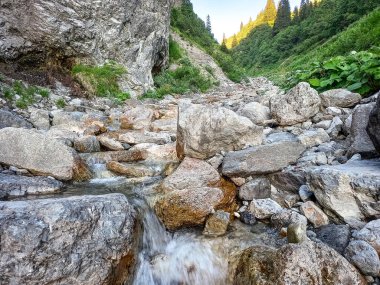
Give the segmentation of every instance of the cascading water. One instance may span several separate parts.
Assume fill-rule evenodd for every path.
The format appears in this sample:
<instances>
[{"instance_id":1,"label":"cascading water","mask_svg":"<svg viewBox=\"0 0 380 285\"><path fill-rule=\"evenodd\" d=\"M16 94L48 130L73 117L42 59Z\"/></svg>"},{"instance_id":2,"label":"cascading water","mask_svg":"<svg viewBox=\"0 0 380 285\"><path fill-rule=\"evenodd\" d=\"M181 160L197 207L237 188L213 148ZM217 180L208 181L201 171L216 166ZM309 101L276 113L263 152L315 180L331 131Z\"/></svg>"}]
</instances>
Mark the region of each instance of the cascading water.
<instances>
[{"instance_id":1,"label":"cascading water","mask_svg":"<svg viewBox=\"0 0 380 285\"><path fill-rule=\"evenodd\" d=\"M196 239L194 235L187 233L176 234L172 235L167 232L157 217L143 200L133 202L138 205L138 210L144 215L143 220L144 230L142 242L142 248L138 260L139 264L133 285L149 285L206 284L215 285L224 284L227 277L228 265L226 260L219 256L212 250L211 245Z\"/></svg>"}]
</instances>

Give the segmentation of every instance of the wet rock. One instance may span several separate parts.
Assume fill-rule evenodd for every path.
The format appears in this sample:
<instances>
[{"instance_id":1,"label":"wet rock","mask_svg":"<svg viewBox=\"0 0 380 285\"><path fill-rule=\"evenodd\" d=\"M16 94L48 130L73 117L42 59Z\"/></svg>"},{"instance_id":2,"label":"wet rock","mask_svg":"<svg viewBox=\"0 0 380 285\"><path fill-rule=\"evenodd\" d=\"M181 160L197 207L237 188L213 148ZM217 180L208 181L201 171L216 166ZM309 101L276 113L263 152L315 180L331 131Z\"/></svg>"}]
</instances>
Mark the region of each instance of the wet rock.
<instances>
[{"instance_id":1,"label":"wet rock","mask_svg":"<svg viewBox=\"0 0 380 285\"><path fill-rule=\"evenodd\" d=\"M321 226L329 224L329 220L327 216L314 202L310 201L303 203L300 208L302 213L305 215L308 220L312 223L315 228L317 228Z\"/></svg>"},{"instance_id":2,"label":"wet rock","mask_svg":"<svg viewBox=\"0 0 380 285\"><path fill-rule=\"evenodd\" d=\"M257 145L262 143L263 135L263 129L252 123L248 118L240 116L232 111L222 107L195 105L186 106L184 104L180 106L177 137L177 150L179 157L188 156L201 159L207 159L222 151L238 150L249 145Z\"/></svg>"},{"instance_id":3,"label":"wet rock","mask_svg":"<svg viewBox=\"0 0 380 285\"><path fill-rule=\"evenodd\" d=\"M203 235L213 237L223 236L226 232L229 224L230 218L230 214L226 212L222 211L217 211L209 217L206 222L205 229L204 227Z\"/></svg>"},{"instance_id":4,"label":"wet rock","mask_svg":"<svg viewBox=\"0 0 380 285\"><path fill-rule=\"evenodd\" d=\"M267 107L259 103L255 102L252 102L247 104L240 109L239 109L237 113L242 116L249 118L254 124L259 125L264 125L266 121L270 120L271 119L270 114L270 109Z\"/></svg>"},{"instance_id":5,"label":"wet rock","mask_svg":"<svg viewBox=\"0 0 380 285\"><path fill-rule=\"evenodd\" d=\"M359 231L353 234L354 238L359 240L363 240L370 244L377 252L380 257L380 219L369 222L364 228L363 228Z\"/></svg>"},{"instance_id":6,"label":"wet rock","mask_svg":"<svg viewBox=\"0 0 380 285\"><path fill-rule=\"evenodd\" d=\"M148 166L143 164L139 164L133 163L135 164L127 163L122 163L114 161L111 161L106 163L107 169L120 175L123 175L129 177L151 177L156 176L161 174L161 170L156 168L156 169L152 166Z\"/></svg>"},{"instance_id":7,"label":"wet rock","mask_svg":"<svg viewBox=\"0 0 380 285\"><path fill-rule=\"evenodd\" d=\"M366 216L369 218L380 214L379 210L378 189L380 189L380 160L372 160L362 161L354 161L343 165L312 168L308 170L308 177L310 189L315 195L320 205L324 208L332 212L347 223L353 225L359 220L363 220Z\"/></svg>"},{"instance_id":8,"label":"wet rock","mask_svg":"<svg viewBox=\"0 0 380 285\"><path fill-rule=\"evenodd\" d=\"M22 196L30 194L33 195L46 194L58 192L63 188L63 184L53 178L37 177L31 177L15 175L0 174L0 197L5 198L15 196Z\"/></svg>"},{"instance_id":9,"label":"wet rock","mask_svg":"<svg viewBox=\"0 0 380 285\"><path fill-rule=\"evenodd\" d=\"M299 143L291 142L282 142L280 143L275 143L268 145L253 147L244 150L228 153L223 161L222 170L223 174L229 177L245 177L253 175L257 175L273 173L281 170L287 166L296 162L305 149L305 147Z\"/></svg>"},{"instance_id":10,"label":"wet rock","mask_svg":"<svg viewBox=\"0 0 380 285\"><path fill-rule=\"evenodd\" d=\"M24 2L14 1L8 2L6 9L2 9L0 16L4 24L1 28L0 34L4 35L0 47L0 59L10 61L27 55L31 62L38 63L45 59L35 55L39 53L46 54L50 52L52 57L65 59L70 58L75 61L92 62L100 65L105 63L111 58L116 62L128 69L128 79L124 83L129 87L124 90L132 89L141 94L153 85L152 70L156 68L161 70L168 62L168 44L171 1L167 0L138 2L117 0L110 2L105 8L101 2L82 1L68 7L65 13L61 13L63 2L44 0L40 2ZM30 11L34 11L34 18L30 20ZM124 22L125 19L132 19L126 26ZM108 21L111 14L113 21ZM70 33L70 40L66 37Z\"/></svg>"},{"instance_id":11,"label":"wet rock","mask_svg":"<svg viewBox=\"0 0 380 285\"><path fill-rule=\"evenodd\" d=\"M86 136L80 137L74 140L74 149L79 152L84 153L99 152L100 150L100 146L99 142L95 136L88 135L90 136Z\"/></svg>"},{"instance_id":12,"label":"wet rock","mask_svg":"<svg viewBox=\"0 0 380 285\"><path fill-rule=\"evenodd\" d=\"M328 107L332 107L349 108L354 106L359 103L362 98L360 94L356 93L354 93L345 89L334 89L323 92L320 95L322 101L322 105L327 108Z\"/></svg>"},{"instance_id":13,"label":"wet rock","mask_svg":"<svg viewBox=\"0 0 380 285\"><path fill-rule=\"evenodd\" d=\"M136 152L136 153L140 152L147 161L157 161L161 162L170 161L170 162L174 161L178 161L178 159L176 149L176 144L172 143L161 145L145 143L141 144L139 144L134 146L129 150L132 152Z\"/></svg>"},{"instance_id":14,"label":"wet rock","mask_svg":"<svg viewBox=\"0 0 380 285\"><path fill-rule=\"evenodd\" d=\"M271 218L272 215L279 213L282 209L282 207L276 202L271 199L267 198L268 199L256 199L251 202L249 207L249 211L258 219L266 219Z\"/></svg>"},{"instance_id":15,"label":"wet rock","mask_svg":"<svg viewBox=\"0 0 380 285\"><path fill-rule=\"evenodd\" d=\"M298 137L299 142L300 142L307 147L311 147L319 145L323 143L328 142L330 141L330 137L326 131L320 128L320 129L306 131L299 136Z\"/></svg>"},{"instance_id":16,"label":"wet rock","mask_svg":"<svg viewBox=\"0 0 380 285\"><path fill-rule=\"evenodd\" d=\"M135 262L135 252L137 247L135 214L133 208L122 193L100 196L86 196L65 198L10 202L0 202L0 209L2 214L0 218L1 254L2 265L0 269L1 280L6 284L121 284L129 280L132 276L132 269ZM34 268L31 272L31 263Z\"/></svg>"},{"instance_id":17,"label":"wet rock","mask_svg":"<svg viewBox=\"0 0 380 285\"><path fill-rule=\"evenodd\" d=\"M294 244L301 243L302 243L307 240L307 236L306 231L307 228L305 223L301 222L295 222L297 223L292 223L288 226L287 231L287 237L288 243Z\"/></svg>"},{"instance_id":18,"label":"wet rock","mask_svg":"<svg viewBox=\"0 0 380 285\"><path fill-rule=\"evenodd\" d=\"M28 122L23 118L11 112L4 110L0 109L0 129L6 128L9 127L20 128L24 128L29 129L33 127L31 123Z\"/></svg>"},{"instance_id":19,"label":"wet rock","mask_svg":"<svg viewBox=\"0 0 380 285\"><path fill-rule=\"evenodd\" d=\"M112 138L105 136L101 135L103 136L98 136L97 138L100 144L107 149L113 151L121 151L125 149L122 143Z\"/></svg>"},{"instance_id":20,"label":"wet rock","mask_svg":"<svg viewBox=\"0 0 380 285\"><path fill-rule=\"evenodd\" d=\"M378 153L380 153L380 96L378 96L376 105L375 106L371 112L369 118L368 124L366 129L368 134L371 139L373 144L377 150Z\"/></svg>"},{"instance_id":21,"label":"wet rock","mask_svg":"<svg viewBox=\"0 0 380 285\"><path fill-rule=\"evenodd\" d=\"M320 227L317 229L315 229L316 236L318 239L337 251L338 252L343 255L344 252L346 247L347 247L350 240L351 235L350 228L348 225L342 225L328 224L330 225L325 225Z\"/></svg>"},{"instance_id":22,"label":"wet rock","mask_svg":"<svg viewBox=\"0 0 380 285\"><path fill-rule=\"evenodd\" d=\"M34 126L36 128L40 130L49 130L50 126L50 121L49 112L45 110L33 108L31 108L29 109L30 113L30 121Z\"/></svg>"},{"instance_id":23,"label":"wet rock","mask_svg":"<svg viewBox=\"0 0 380 285\"><path fill-rule=\"evenodd\" d=\"M348 152L350 157L351 156L357 153L361 154L364 157L372 157L377 153L375 148L366 130L369 121L369 117L376 103L369 103L371 104L359 105L355 107L352 119L351 130L351 140L352 142Z\"/></svg>"},{"instance_id":24,"label":"wet rock","mask_svg":"<svg viewBox=\"0 0 380 285\"><path fill-rule=\"evenodd\" d=\"M130 132L119 135L119 141L130 144L150 143L162 145L162 144L166 144L171 142L171 138L169 134L165 133L159 133L151 132L143 131L145 132L137 131L133 131L135 132Z\"/></svg>"},{"instance_id":25,"label":"wet rock","mask_svg":"<svg viewBox=\"0 0 380 285\"><path fill-rule=\"evenodd\" d=\"M153 117L154 113L152 109L144 107L145 106L139 106L126 111L120 118L120 123L122 124L119 126L123 129L144 130L148 130L148 129L150 125L153 120Z\"/></svg>"},{"instance_id":26,"label":"wet rock","mask_svg":"<svg viewBox=\"0 0 380 285\"><path fill-rule=\"evenodd\" d=\"M371 276L378 276L380 272L380 260L378 255L375 249L371 245L364 241L360 240L361 241L352 241L348 246L345 251L345 257L359 269L363 274Z\"/></svg>"},{"instance_id":27,"label":"wet rock","mask_svg":"<svg viewBox=\"0 0 380 285\"><path fill-rule=\"evenodd\" d=\"M276 119L279 124L283 126L294 125L298 123L302 123L306 121L318 113L321 102L320 98L317 91L310 87L309 83L300 83L284 95L281 95L271 98L271 113L273 118Z\"/></svg>"},{"instance_id":28,"label":"wet rock","mask_svg":"<svg viewBox=\"0 0 380 285\"><path fill-rule=\"evenodd\" d=\"M270 181L266 178L255 178L247 183L240 187L239 192L239 198L242 200L247 201L251 201L254 199L261 199L270 198L271 192L271 188Z\"/></svg>"},{"instance_id":29,"label":"wet rock","mask_svg":"<svg viewBox=\"0 0 380 285\"><path fill-rule=\"evenodd\" d=\"M13 165L17 167L26 169L35 174L55 177L60 180L83 180L91 178L91 174L86 166L77 154L71 149L62 143L54 139L50 139L45 135L32 130L13 128L0 129L0 162L9 165Z\"/></svg>"}]
</instances>

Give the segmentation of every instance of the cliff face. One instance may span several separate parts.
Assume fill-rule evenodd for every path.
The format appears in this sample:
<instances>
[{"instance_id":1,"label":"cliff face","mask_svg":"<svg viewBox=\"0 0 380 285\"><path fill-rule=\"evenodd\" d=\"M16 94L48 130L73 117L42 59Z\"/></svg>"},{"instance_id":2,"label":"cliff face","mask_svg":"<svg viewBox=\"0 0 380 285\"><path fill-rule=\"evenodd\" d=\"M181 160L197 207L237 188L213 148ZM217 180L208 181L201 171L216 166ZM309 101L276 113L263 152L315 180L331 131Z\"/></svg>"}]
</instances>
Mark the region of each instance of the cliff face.
<instances>
[{"instance_id":1,"label":"cliff face","mask_svg":"<svg viewBox=\"0 0 380 285\"><path fill-rule=\"evenodd\" d=\"M166 65L168 57L168 44L171 0L104 0L100 1L88 0L2 0L0 4L0 60L8 62L19 62L26 58L33 64L45 64L50 61L59 61L82 62L90 64L102 64L107 60L113 60L127 68L129 74L122 85L133 89L139 93L150 86L153 82L151 70L159 70Z\"/></svg>"}]
</instances>

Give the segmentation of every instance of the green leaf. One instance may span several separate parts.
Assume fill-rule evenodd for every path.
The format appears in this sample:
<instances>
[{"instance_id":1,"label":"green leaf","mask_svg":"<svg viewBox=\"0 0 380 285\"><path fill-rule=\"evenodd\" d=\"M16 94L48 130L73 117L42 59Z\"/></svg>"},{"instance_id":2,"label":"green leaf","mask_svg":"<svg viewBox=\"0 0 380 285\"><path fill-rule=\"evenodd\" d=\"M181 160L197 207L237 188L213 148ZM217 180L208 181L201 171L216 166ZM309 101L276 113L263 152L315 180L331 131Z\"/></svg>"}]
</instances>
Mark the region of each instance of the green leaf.
<instances>
[{"instance_id":1,"label":"green leaf","mask_svg":"<svg viewBox=\"0 0 380 285\"><path fill-rule=\"evenodd\" d=\"M360 82L356 82L358 83L355 83L347 87L347 88L349 91L353 91L361 88L362 87L362 83Z\"/></svg>"},{"instance_id":2,"label":"green leaf","mask_svg":"<svg viewBox=\"0 0 380 285\"><path fill-rule=\"evenodd\" d=\"M309 82L312 86L316 87L320 87L320 80L317 78L312 78L314 79L310 79Z\"/></svg>"}]
</instances>

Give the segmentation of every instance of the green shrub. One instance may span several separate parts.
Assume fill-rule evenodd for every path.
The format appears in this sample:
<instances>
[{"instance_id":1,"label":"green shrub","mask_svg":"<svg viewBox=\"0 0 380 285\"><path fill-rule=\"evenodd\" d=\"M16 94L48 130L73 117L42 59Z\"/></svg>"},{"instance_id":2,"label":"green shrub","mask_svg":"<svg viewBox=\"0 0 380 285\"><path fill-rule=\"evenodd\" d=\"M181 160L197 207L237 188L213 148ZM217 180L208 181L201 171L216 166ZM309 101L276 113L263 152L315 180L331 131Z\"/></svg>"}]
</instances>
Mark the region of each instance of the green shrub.
<instances>
[{"instance_id":1,"label":"green shrub","mask_svg":"<svg viewBox=\"0 0 380 285\"><path fill-rule=\"evenodd\" d=\"M77 65L72 68L72 73L75 75L80 75L85 82L91 86L91 88L95 94L94 95L101 97L118 97L123 96L118 84L119 78L127 72L124 67L113 62L109 62L101 66Z\"/></svg>"},{"instance_id":2,"label":"green shrub","mask_svg":"<svg viewBox=\"0 0 380 285\"><path fill-rule=\"evenodd\" d=\"M142 98L162 98L166 95L171 94L183 94L187 92L205 92L211 88L214 84L211 79L206 77L201 73L200 69L192 65L187 58L179 61L180 65L175 71L167 70L154 77L154 80L156 89L149 91L142 96Z\"/></svg>"},{"instance_id":3,"label":"green shrub","mask_svg":"<svg viewBox=\"0 0 380 285\"><path fill-rule=\"evenodd\" d=\"M58 99L55 103L57 107L61 109L65 107L66 105L66 103L64 99L63 98L59 98L61 99Z\"/></svg>"},{"instance_id":4,"label":"green shrub","mask_svg":"<svg viewBox=\"0 0 380 285\"><path fill-rule=\"evenodd\" d=\"M4 98L11 101L12 100L14 99L15 95L14 91L12 90L14 89L8 88L4 88L3 91Z\"/></svg>"},{"instance_id":5,"label":"green shrub","mask_svg":"<svg viewBox=\"0 0 380 285\"><path fill-rule=\"evenodd\" d=\"M38 94L39 94L44 98L48 98L50 94L50 93L48 89L40 88L38 90Z\"/></svg>"},{"instance_id":6,"label":"green shrub","mask_svg":"<svg viewBox=\"0 0 380 285\"><path fill-rule=\"evenodd\" d=\"M346 88L351 91L354 91L363 95L367 95L377 91L380 87L380 49L374 49L373 52L366 51L358 52L352 52L346 56L338 56L322 62L315 62L306 70L298 70L292 73L288 81L288 87L290 87L301 81L307 81L315 88L320 91L323 91L334 88Z\"/></svg>"},{"instance_id":7,"label":"green shrub","mask_svg":"<svg viewBox=\"0 0 380 285\"><path fill-rule=\"evenodd\" d=\"M169 44L169 62L172 63L176 62L182 58L183 56L183 52L181 48L178 43L173 40L171 36L170 35Z\"/></svg>"}]
</instances>

